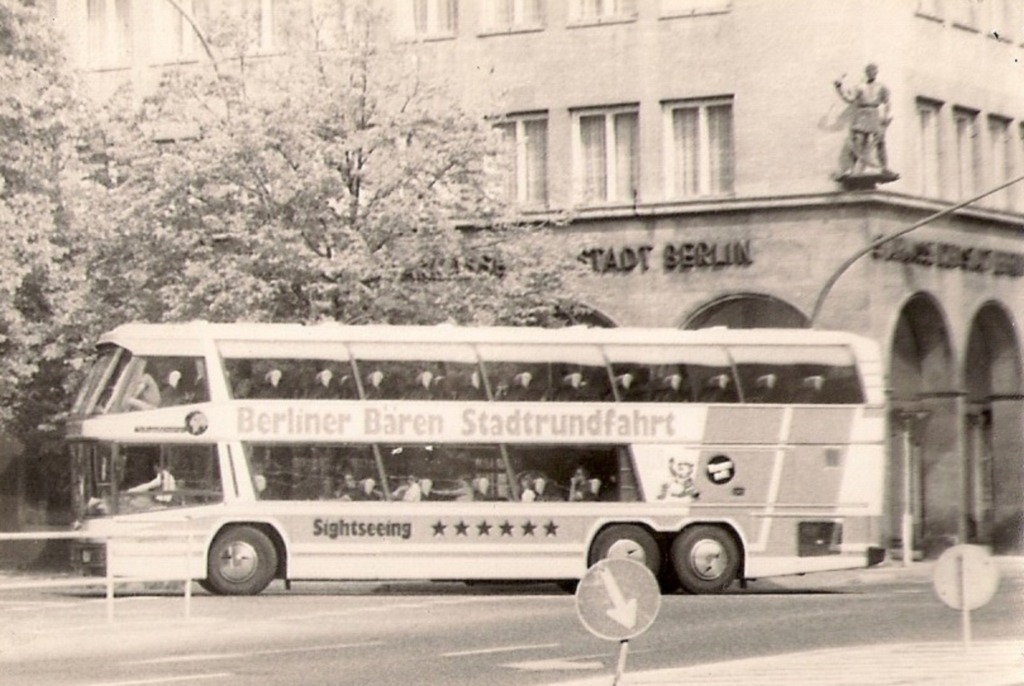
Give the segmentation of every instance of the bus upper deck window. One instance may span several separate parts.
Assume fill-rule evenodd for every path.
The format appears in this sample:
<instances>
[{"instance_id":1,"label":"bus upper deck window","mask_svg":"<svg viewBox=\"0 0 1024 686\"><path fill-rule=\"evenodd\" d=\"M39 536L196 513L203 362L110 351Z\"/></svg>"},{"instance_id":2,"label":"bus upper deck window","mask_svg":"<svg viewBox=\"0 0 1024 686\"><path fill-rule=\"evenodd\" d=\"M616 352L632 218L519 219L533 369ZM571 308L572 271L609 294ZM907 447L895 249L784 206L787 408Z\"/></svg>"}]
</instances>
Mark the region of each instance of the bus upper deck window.
<instances>
[{"instance_id":1,"label":"bus upper deck window","mask_svg":"<svg viewBox=\"0 0 1024 686\"><path fill-rule=\"evenodd\" d=\"M735 346L731 351L735 362L744 401L758 403L838 404L863 402L863 395L857 375L854 359L850 350L842 346L769 345L757 346Z\"/></svg>"},{"instance_id":2,"label":"bus upper deck window","mask_svg":"<svg viewBox=\"0 0 1024 686\"><path fill-rule=\"evenodd\" d=\"M210 399L204 361L200 358L186 357L144 357L136 356L125 360L111 379L109 390L104 392L108 399L104 403L107 412L126 412L152 409L206 401Z\"/></svg>"}]
</instances>

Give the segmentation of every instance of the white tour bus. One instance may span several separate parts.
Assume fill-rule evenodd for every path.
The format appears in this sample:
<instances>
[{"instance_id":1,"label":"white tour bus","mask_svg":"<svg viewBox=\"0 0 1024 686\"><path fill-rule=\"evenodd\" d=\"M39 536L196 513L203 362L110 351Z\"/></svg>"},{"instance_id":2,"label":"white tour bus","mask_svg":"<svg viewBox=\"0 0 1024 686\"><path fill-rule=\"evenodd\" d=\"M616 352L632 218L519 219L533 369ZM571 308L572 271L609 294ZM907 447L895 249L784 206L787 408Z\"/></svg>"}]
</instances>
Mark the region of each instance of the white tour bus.
<instances>
[{"instance_id":1,"label":"white tour bus","mask_svg":"<svg viewBox=\"0 0 1024 686\"><path fill-rule=\"evenodd\" d=\"M462 580L552 580L570 586L601 558L626 556L646 563L665 588L717 594L736 580L868 566L880 562L885 423L882 362L876 344L849 333L794 330L561 329L189 323L124 325L105 335L73 405L68 426L77 525L96 536L74 547L75 563L85 571L137 578L185 571L210 591L226 594L257 594L272 581L403 579Z\"/></svg>"}]
</instances>

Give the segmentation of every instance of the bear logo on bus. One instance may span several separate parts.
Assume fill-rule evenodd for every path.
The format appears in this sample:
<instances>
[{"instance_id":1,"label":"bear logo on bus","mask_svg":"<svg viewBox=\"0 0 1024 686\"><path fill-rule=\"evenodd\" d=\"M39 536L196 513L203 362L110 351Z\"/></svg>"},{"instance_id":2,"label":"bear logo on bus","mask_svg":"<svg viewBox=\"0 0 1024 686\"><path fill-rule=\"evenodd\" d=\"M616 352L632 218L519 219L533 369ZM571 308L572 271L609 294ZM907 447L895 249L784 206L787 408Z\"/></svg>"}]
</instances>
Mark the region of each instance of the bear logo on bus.
<instances>
[{"instance_id":1,"label":"bear logo on bus","mask_svg":"<svg viewBox=\"0 0 1024 686\"><path fill-rule=\"evenodd\" d=\"M674 458L669 459L668 464L669 480L663 483L657 500L679 500L690 502L699 498L700 494L696 487L694 475L696 471L695 465L691 462Z\"/></svg>"}]
</instances>

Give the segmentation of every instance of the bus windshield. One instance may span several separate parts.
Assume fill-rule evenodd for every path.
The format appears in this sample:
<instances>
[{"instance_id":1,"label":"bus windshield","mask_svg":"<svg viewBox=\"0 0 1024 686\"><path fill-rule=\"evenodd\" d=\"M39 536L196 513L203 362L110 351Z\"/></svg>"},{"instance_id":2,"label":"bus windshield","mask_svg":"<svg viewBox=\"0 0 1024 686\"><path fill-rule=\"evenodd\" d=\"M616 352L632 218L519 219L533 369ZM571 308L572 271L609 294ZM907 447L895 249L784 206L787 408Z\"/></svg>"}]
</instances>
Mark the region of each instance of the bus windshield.
<instances>
[{"instance_id":1,"label":"bus windshield","mask_svg":"<svg viewBox=\"0 0 1024 686\"><path fill-rule=\"evenodd\" d=\"M160 356L136 356L124 349L108 348L91 366L77 394L71 410L72 416L87 416L95 414L111 414L208 401L209 395L204 359L200 357Z\"/></svg>"},{"instance_id":2,"label":"bus windshield","mask_svg":"<svg viewBox=\"0 0 1024 686\"><path fill-rule=\"evenodd\" d=\"M211 446L170 446L158 444L82 444L73 445L72 456L78 516L84 518L127 514L214 503L222 500L222 487L216 450Z\"/></svg>"}]
</instances>

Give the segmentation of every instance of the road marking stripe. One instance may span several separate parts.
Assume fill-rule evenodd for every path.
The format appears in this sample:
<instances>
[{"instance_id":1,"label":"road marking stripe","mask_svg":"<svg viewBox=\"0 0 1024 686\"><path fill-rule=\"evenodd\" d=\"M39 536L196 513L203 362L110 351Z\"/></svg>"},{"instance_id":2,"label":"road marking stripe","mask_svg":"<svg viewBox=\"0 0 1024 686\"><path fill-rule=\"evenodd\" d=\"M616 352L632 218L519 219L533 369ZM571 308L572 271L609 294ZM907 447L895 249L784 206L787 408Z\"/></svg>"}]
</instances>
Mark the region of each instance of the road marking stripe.
<instances>
[{"instance_id":1,"label":"road marking stripe","mask_svg":"<svg viewBox=\"0 0 1024 686\"><path fill-rule=\"evenodd\" d=\"M513 646L505 646L463 651L444 653L440 657L458 657L489 654L537 649L556 648L561 645L558 643L550 643L546 644L540 644Z\"/></svg>"},{"instance_id":2,"label":"road marking stripe","mask_svg":"<svg viewBox=\"0 0 1024 686\"><path fill-rule=\"evenodd\" d=\"M87 685L90 686L140 686L200 680L227 678L235 675L230 672L221 672L217 673L199 674L183 676L161 677L156 678L111 682L95 682Z\"/></svg>"},{"instance_id":3,"label":"road marking stripe","mask_svg":"<svg viewBox=\"0 0 1024 686\"><path fill-rule=\"evenodd\" d=\"M207 661L229 659L248 658L258 656L273 655L364 647L384 644L380 641L369 642L336 644L302 647L228 653L213 653L190 655L174 656L122 662L121 665L139 665Z\"/></svg>"}]
</instances>

